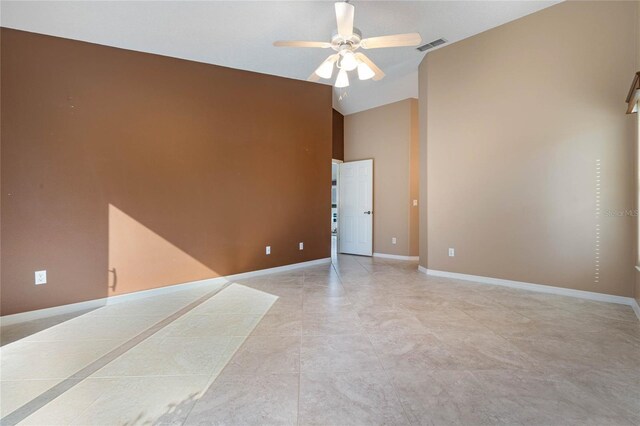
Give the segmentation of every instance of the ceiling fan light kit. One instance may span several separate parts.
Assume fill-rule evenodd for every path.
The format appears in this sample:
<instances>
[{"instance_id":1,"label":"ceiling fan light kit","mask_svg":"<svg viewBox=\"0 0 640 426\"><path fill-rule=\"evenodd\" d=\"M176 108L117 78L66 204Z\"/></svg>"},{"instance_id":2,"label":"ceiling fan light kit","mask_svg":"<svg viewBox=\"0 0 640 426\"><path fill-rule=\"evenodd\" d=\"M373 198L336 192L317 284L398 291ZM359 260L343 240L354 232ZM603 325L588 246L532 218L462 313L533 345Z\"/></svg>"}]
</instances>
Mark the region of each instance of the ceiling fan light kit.
<instances>
[{"instance_id":1,"label":"ceiling fan light kit","mask_svg":"<svg viewBox=\"0 0 640 426\"><path fill-rule=\"evenodd\" d=\"M329 79L332 77L334 68L333 64L334 64L336 58L332 57L335 55L333 55L326 60L316 69L315 74L320 77L324 79Z\"/></svg>"},{"instance_id":2,"label":"ceiling fan light kit","mask_svg":"<svg viewBox=\"0 0 640 426\"><path fill-rule=\"evenodd\" d=\"M307 80L316 82L320 79L331 79L333 75L334 64L339 71L333 86L340 88L349 86L349 78L347 72L357 70L358 78L362 80L372 79L376 81L381 80L386 75L367 56L356 50L360 48L367 49L413 46L417 46L422 42L421 37L418 33L401 34L368 38L363 39L361 31L353 26L354 18L354 6L346 2L337 2L334 6L336 15L337 29L330 42L298 41L277 41L272 44L277 47L332 48L336 53L329 56L312 74Z\"/></svg>"},{"instance_id":3,"label":"ceiling fan light kit","mask_svg":"<svg viewBox=\"0 0 640 426\"><path fill-rule=\"evenodd\" d=\"M361 80L366 80L370 79L375 76L375 74L373 70L366 64L364 62L360 62L357 67L358 77Z\"/></svg>"},{"instance_id":4,"label":"ceiling fan light kit","mask_svg":"<svg viewBox=\"0 0 640 426\"><path fill-rule=\"evenodd\" d=\"M343 88L349 86L349 82L348 75L345 69L341 69L339 72L335 82L335 87L339 88Z\"/></svg>"}]
</instances>

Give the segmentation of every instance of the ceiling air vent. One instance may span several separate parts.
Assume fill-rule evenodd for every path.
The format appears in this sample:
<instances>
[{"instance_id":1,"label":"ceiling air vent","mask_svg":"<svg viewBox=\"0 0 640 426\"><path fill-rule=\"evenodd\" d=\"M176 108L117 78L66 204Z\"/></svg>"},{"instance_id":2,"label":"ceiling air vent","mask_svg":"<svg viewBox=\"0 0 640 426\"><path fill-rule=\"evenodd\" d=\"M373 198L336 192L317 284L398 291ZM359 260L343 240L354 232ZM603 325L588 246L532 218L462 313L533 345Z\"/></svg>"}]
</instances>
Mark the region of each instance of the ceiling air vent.
<instances>
[{"instance_id":1,"label":"ceiling air vent","mask_svg":"<svg viewBox=\"0 0 640 426\"><path fill-rule=\"evenodd\" d=\"M424 52L425 51L441 45L447 42L447 40L443 38L441 38L428 43L423 45L417 48L417 50Z\"/></svg>"}]
</instances>

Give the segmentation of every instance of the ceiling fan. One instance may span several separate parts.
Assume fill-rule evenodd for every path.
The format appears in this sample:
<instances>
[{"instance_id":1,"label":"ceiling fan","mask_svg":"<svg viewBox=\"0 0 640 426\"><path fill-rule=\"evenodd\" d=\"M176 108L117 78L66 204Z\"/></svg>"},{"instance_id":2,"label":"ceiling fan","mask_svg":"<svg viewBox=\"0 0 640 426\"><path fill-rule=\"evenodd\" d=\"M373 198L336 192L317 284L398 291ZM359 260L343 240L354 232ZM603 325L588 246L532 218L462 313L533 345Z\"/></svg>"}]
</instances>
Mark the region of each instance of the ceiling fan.
<instances>
[{"instance_id":1,"label":"ceiling fan","mask_svg":"<svg viewBox=\"0 0 640 426\"><path fill-rule=\"evenodd\" d=\"M354 18L354 6L346 2L335 2L335 9L337 24L337 29L330 42L304 41L277 41L272 44L279 47L331 48L337 52L329 56L311 75L307 80L316 82L321 79L329 79L333 76L334 66L339 70L335 82L335 87L341 88L349 86L348 72L357 69L358 79L363 80L371 79L380 80L386 75L370 59L361 52L357 52L358 48L368 49L410 46L418 46L421 42L421 37L419 33L400 34L367 38L363 39L361 31L353 26Z\"/></svg>"}]
</instances>

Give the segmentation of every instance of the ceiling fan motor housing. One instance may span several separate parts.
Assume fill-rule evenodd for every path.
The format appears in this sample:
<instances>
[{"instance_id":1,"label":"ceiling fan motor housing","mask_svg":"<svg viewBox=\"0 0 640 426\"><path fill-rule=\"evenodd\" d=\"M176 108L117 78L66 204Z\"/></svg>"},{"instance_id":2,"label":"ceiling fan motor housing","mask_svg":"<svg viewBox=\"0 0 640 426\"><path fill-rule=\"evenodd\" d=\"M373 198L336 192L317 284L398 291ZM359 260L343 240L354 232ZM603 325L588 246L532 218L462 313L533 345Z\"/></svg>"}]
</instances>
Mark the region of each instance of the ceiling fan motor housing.
<instances>
[{"instance_id":1,"label":"ceiling fan motor housing","mask_svg":"<svg viewBox=\"0 0 640 426\"><path fill-rule=\"evenodd\" d=\"M334 31L331 41L331 46L334 50L339 52L343 50L348 49L353 51L358 48L362 39L362 35L361 31L357 28L353 26L353 31L351 37L347 38L342 37L337 31Z\"/></svg>"}]
</instances>

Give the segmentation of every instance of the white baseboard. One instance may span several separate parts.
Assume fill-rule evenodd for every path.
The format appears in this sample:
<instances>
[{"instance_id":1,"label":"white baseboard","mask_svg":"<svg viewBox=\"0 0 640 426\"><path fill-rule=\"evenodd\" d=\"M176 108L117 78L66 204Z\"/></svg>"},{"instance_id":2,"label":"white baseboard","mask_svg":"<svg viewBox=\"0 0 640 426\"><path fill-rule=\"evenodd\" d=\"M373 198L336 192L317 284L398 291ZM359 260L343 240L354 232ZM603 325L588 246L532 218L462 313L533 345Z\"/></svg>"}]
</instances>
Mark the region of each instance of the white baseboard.
<instances>
[{"instance_id":1,"label":"white baseboard","mask_svg":"<svg viewBox=\"0 0 640 426\"><path fill-rule=\"evenodd\" d=\"M397 255L381 253L373 253L373 257L386 258L400 260L415 261L419 260L419 256L409 256Z\"/></svg>"},{"instance_id":2,"label":"white baseboard","mask_svg":"<svg viewBox=\"0 0 640 426\"><path fill-rule=\"evenodd\" d=\"M227 276L225 278L228 280L235 280L242 279L269 274L284 272L297 269L313 266L329 263L331 263L331 257L325 258L282 266L259 270L246 272Z\"/></svg>"},{"instance_id":3,"label":"white baseboard","mask_svg":"<svg viewBox=\"0 0 640 426\"><path fill-rule=\"evenodd\" d=\"M428 269L419 265L418 270L423 273L433 276L472 281L476 283L502 286L532 291L573 297L597 301L627 305L632 307L640 320L640 308L634 298L565 288L524 282L472 275L442 271Z\"/></svg>"},{"instance_id":4,"label":"white baseboard","mask_svg":"<svg viewBox=\"0 0 640 426\"><path fill-rule=\"evenodd\" d=\"M224 283L235 280L243 279L257 276L282 272L331 262L331 258L324 258L315 260L288 265L236 274L172 285L130 293L81 302L43 309L8 315L0 317L0 325L5 326L72 313L135 300L163 294L167 294L184 290Z\"/></svg>"}]
</instances>

